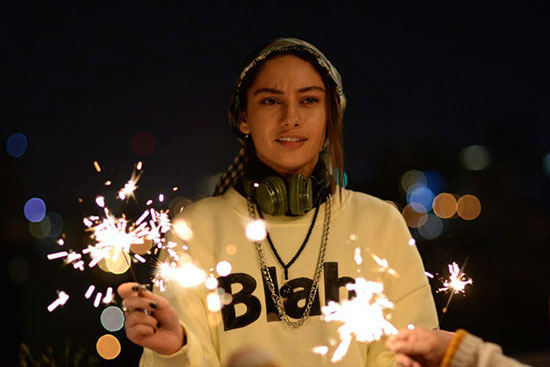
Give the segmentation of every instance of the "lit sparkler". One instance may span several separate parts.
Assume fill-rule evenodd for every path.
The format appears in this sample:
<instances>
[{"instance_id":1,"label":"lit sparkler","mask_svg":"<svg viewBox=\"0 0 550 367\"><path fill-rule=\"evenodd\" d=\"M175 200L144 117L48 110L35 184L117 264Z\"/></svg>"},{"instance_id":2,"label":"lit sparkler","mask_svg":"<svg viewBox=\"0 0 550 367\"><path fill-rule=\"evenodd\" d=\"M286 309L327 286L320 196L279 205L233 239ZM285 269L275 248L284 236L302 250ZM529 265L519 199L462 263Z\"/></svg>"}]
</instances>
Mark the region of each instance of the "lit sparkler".
<instances>
[{"instance_id":1,"label":"lit sparkler","mask_svg":"<svg viewBox=\"0 0 550 367\"><path fill-rule=\"evenodd\" d=\"M446 305L442 311L444 315L447 311L450 303L454 294L460 293L464 294L466 285L473 285L473 280L466 277L463 271L465 267L467 260L466 259L461 270L455 262L448 265L450 276L448 279L443 282L443 287L439 288L436 292L444 292L451 291L449 298Z\"/></svg>"},{"instance_id":2,"label":"lit sparkler","mask_svg":"<svg viewBox=\"0 0 550 367\"><path fill-rule=\"evenodd\" d=\"M75 269L84 271L86 267L92 268L103 261L110 261L115 262L119 259L127 262L127 267L122 272L130 269L135 280L136 278L131 266L131 261L145 263L146 259L142 256L146 252L150 255L149 247L155 245L156 250L165 247L165 235L172 227L167 211L161 211L151 208L147 208L136 221L129 220L123 212L120 217L113 214L106 204L106 198L98 195L95 200L96 205L102 209L102 215L92 215L82 219L87 231L91 232L89 245L81 251L65 250L46 255L49 260L64 259L66 264L71 264ZM117 199L124 200L134 196L134 192L137 188L137 184L142 174L142 165L140 161L136 167L137 172L132 172L131 178L118 193ZM113 291L110 286L104 295L99 291L94 298L94 306L98 306L101 302L110 303L113 298ZM95 286L90 286L85 295L87 299L91 298L95 290ZM143 252L136 253L136 247L150 244ZM102 172L98 162L94 160L94 166L97 172ZM60 239L57 244L64 245L64 241ZM90 260L86 261L87 256Z\"/></svg>"},{"instance_id":3,"label":"lit sparkler","mask_svg":"<svg viewBox=\"0 0 550 367\"><path fill-rule=\"evenodd\" d=\"M386 297L383 293L383 285L380 283L368 281L363 278L356 278L354 283L350 283L345 287L351 291L355 291L356 297L351 300L344 299L340 304L332 301L326 306L322 307L323 320L328 322L335 321L344 323L338 329L341 342L333 354L331 361L333 363L341 360L346 353L354 335L358 342L364 342L368 343L379 339L384 335L394 334L398 331L388 320L388 316L385 315L386 311L392 309L394 305Z\"/></svg>"},{"instance_id":4,"label":"lit sparkler","mask_svg":"<svg viewBox=\"0 0 550 367\"><path fill-rule=\"evenodd\" d=\"M448 265L450 275L449 279L443 282L443 287L438 289L438 292L444 292L450 290L454 293L464 293L466 285L473 284L473 280L465 277L465 274L461 270L457 264L454 262Z\"/></svg>"}]
</instances>

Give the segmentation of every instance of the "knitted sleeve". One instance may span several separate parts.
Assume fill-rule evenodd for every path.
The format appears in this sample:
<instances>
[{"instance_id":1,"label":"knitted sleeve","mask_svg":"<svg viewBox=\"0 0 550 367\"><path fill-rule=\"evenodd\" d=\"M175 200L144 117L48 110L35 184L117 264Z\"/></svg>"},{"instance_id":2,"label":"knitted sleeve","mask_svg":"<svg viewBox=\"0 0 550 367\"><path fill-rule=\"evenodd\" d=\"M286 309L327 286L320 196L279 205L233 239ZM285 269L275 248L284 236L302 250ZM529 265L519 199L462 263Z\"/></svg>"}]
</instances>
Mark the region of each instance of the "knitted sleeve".
<instances>
[{"instance_id":1,"label":"knitted sleeve","mask_svg":"<svg viewBox=\"0 0 550 367\"><path fill-rule=\"evenodd\" d=\"M447 350L444 358L440 367L528 367L528 366L516 360L506 356L502 353L502 349L498 345L484 341L480 338L468 333L463 330L458 330L452 340Z\"/></svg>"}]
</instances>

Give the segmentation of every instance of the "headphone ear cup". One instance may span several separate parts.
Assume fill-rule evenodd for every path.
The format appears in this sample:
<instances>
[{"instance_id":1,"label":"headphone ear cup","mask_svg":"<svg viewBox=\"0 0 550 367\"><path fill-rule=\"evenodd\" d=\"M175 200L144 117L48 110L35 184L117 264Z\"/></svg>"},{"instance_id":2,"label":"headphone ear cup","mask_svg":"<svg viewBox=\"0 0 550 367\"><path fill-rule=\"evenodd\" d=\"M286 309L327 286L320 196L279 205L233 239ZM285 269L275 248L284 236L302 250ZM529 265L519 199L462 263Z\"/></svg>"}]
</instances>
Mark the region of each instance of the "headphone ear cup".
<instances>
[{"instance_id":1,"label":"headphone ear cup","mask_svg":"<svg viewBox=\"0 0 550 367\"><path fill-rule=\"evenodd\" d=\"M255 198L262 211L267 214L275 216L283 215L288 211L287 192L286 184L282 178L277 176L270 176L260 183L255 192Z\"/></svg>"},{"instance_id":2,"label":"headphone ear cup","mask_svg":"<svg viewBox=\"0 0 550 367\"><path fill-rule=\"evenodd\" d=\"M310 178L306 178L301 174L297 174L291 177L289 185L289 195L288 200L289 202L290 212L295 215L304 215L308 211L312 209L313 205L313 193L312 182Z\"/></svg>"}]
</instances>

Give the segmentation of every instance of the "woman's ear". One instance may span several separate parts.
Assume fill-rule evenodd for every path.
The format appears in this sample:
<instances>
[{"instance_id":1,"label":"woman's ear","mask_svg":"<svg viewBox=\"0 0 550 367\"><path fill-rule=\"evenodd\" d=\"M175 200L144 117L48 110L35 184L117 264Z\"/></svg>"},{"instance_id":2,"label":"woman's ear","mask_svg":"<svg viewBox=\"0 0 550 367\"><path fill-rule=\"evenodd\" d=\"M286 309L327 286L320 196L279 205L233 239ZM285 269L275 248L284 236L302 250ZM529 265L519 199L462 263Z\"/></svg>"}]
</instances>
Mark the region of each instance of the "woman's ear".
<instances>
[{"instance_id":1,"label":"woman's ear","mask_svg":"<svg viewBox=\"0 0 550 367\"><path fill-rule=\"evenodd\" d=\"M250 128L248 123L247 116L245 111L240 111L239 114L239 130L244 134L249 134L250 132Z\"/></svg>"}]
</instances>

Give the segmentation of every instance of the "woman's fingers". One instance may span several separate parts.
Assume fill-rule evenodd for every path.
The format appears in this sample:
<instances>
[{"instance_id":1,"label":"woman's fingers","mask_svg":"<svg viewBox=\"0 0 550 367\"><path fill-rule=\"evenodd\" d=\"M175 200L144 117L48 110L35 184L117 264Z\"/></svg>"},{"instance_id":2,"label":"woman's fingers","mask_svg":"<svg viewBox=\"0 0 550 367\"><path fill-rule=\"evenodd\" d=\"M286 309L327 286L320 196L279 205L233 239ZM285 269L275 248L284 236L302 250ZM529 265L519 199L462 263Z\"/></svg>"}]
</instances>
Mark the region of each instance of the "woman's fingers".
<instances>
[{"instance_id":1,"label":"woman's fingers","mask_svg":"<svg viewBox=\"0 0 550 367\"><path fill-rule=\"evenodd\" d=\"M394 352L399 351L396 349L398 345L403 345L403 343L409 342L413 339L415 339L415 334L418 331L408 329L408 328L399 329L397 334L390 335L386 340L386 348Z\"/></svg>"},{"instance_id":2,"label":"woman's fingers","mask_svg":"<svg viewBox=\"0 0 550 367\"><path fill-rule=\"evenodd\" d=\"M397 363L402 367L422 367L420 363L403 354L396 354L395 358Z\"/></svg>"},{"instance_id":3,"label":"woman's fingers","mask_svg":"<svg viewBox=\"0 0 550 367\"><path fill-rule=\"evenodd\" d=\"M144 345L144 340L153 336L156 335L156 330L152 327L147 325L139 324L133 327L126 330L126 334L129 340L135 343L140 345Z\"/></svg>"},{"instance_id":4,"label":"woman's fingers","mask_svg":"<svg viewBox=\"0 0 550 367\"><path fill-rule=\"evenodd\" d=\"M127 313L126 320L126 328L131 328L137 325L144 325L149 326L153 328L158 328L159 324L158 320L154 317L137 311Z\"/></svg>"},{"instance_id":5,"label":"woman's fingers","mask_svg":"<svg viewBox=\"0 0 550 367\"><path fill-rule=\"evenodd\" d=\"M126 315L126 333L128 337L132 342L151 349L162 354L171 354L180 349L185 342L185 334L175 310L165 298L150 291L144 286L137 283L124 283L118 287L117 292L123 300L122 305Z\"/></svg>"},{"instance_id":6,"label":"woman's fingers","mask_svg":"<svg viewBox=\"0 0 550 367\"><path fill-rule=\"evenodd\" d=\"M129 297L133 297L137 296L142 288L142 286L138 283L132 282L128 282L122 284L118 287L117 292L122 299L125 299Z\"/></svg>"},{"instance_id":7,"label":"woman's fingers","mask_svg":"<svg viewBox=\"0 0 550 367\"><path fill-rule=\"evenodd\" d=\"M134 297L128 298L123 300L122 305L123 303L123 310L129 312L135 311L136 310L142 312L151 314L158 309L157 303L148 298L140 297Z\"/></svg>"}]
</instances>

